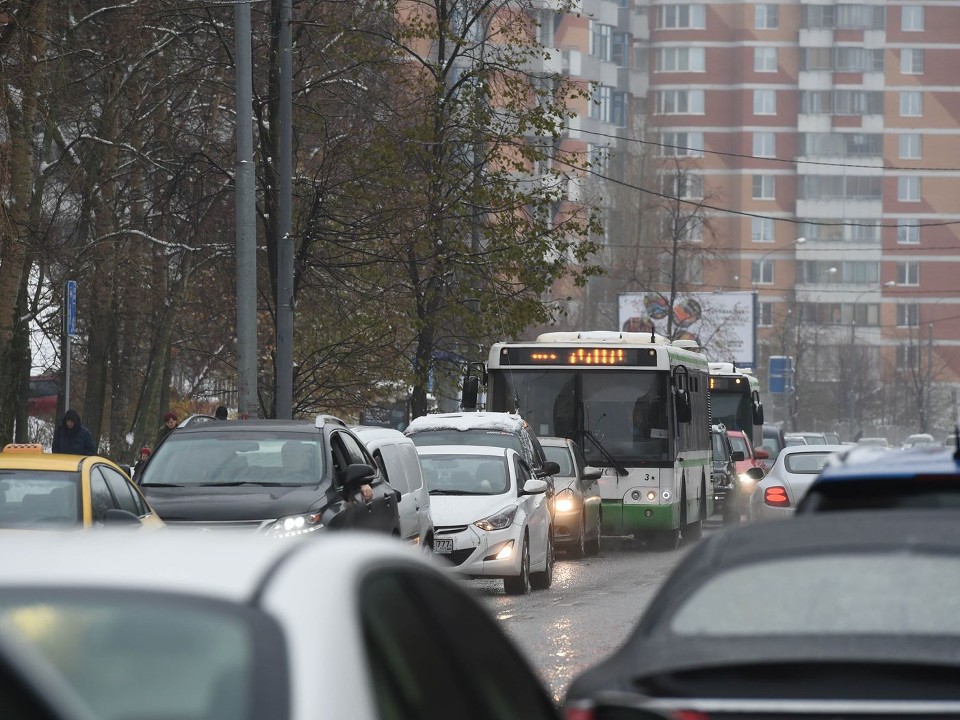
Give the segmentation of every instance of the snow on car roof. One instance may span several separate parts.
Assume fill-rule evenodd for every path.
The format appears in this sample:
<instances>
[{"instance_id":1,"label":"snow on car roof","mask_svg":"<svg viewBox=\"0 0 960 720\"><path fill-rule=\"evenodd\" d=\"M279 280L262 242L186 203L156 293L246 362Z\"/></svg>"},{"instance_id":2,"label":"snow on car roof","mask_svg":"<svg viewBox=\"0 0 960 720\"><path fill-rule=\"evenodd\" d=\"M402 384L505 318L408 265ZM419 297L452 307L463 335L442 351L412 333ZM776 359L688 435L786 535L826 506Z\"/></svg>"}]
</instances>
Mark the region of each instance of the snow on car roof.
<instances>
[{"instance_id":1,"label":"snow on car roof","mask_svg":"<svg viewBox=\"0 0 960 720\"><path fill-rule=\"evenodd\" d=\"M414 419L406 429L405 434L427 431L451 430L462 431L477 429L484 429L511 433L516 431L526 423L519 415L499 412L469 412L467 413L442 413L425 415Z\"/></svg>"}]
</instances>

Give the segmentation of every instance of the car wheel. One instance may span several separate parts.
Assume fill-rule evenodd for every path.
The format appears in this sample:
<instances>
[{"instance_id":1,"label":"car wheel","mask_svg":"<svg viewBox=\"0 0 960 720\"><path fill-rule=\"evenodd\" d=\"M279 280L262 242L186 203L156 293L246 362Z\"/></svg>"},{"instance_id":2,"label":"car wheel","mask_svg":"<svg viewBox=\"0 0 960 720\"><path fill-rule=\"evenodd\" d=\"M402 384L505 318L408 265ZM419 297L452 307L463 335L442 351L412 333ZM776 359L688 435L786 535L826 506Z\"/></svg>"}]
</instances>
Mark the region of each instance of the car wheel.
<instances>
[{"instance_id":1,"label":"car wheel","mask_svg":"<svg viewBox=\"0 0 960 720\"><path fill-rule=\"evenodd\" d=\"M548 590L552 583L554 563L554 544L551 530L548 534L548 544L544 571L530 574L530 584L533 589L538 590Z\"/></svg>"},{"instance_id":2,"label":"car wheel","mask_svg":"<svg viewBox=\"0 0 960 720\"><path fill-rule=\"evenodd\" d=\"M587 542L586 549L588 555L595 556L600 554L601 547L602 525L602 514L598 513L595 538Z\"/></svg>"},{"instance_id":3,"label":"car wheel","mask_svg":"<svg viewBox=\"0 0 960 720\"><path fill-rule=\"evenodd\" d=\"M575 558L581 558L585 556L586 552L586 540L585 536L586 530L585 516L581 515L579 525L578 538L576 544L570 547L569 550L570 555Z\"/></svg>"},{"instance_id":4,"label":"car wheel","mask_svg":"<svg viewBox=\"0 0 960 720\"><path fill-rule=\"evenodd\" d=\"M529 593L531 588L530 575L530 570L529 547L527 538L525 534L523 541L521 552L521 561L520 574L516 577L510 577L504 578L504 589L507 594L514 595L520 595Z\"/></svg>"}]
</instances>

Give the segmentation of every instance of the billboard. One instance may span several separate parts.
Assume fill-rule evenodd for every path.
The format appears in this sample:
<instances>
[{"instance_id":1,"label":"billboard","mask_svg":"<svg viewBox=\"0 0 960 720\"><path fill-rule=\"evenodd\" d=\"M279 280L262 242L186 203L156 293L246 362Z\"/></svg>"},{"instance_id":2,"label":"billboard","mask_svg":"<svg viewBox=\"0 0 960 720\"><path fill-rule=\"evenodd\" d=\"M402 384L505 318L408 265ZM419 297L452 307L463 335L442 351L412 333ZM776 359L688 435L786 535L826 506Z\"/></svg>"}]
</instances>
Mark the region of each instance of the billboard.
<instances>
[{"instance_id":1,"label":"billboard","mask_svg":"<svg viewBox=\"0 0 960 720\"><path fill-rule=\"evenodd\" d=\"M673 323L672 339L693 339L699 342L710 360L735 362L738 367L755 368L756 307L754 293L749 291L734 292L678 293L672 309ZM653 327L657 333L667 335L667 319L670 314L669 297L657 292L624 293L619 295L619 326L621 331L649 331Z\"/></svg>"}]
</instances>

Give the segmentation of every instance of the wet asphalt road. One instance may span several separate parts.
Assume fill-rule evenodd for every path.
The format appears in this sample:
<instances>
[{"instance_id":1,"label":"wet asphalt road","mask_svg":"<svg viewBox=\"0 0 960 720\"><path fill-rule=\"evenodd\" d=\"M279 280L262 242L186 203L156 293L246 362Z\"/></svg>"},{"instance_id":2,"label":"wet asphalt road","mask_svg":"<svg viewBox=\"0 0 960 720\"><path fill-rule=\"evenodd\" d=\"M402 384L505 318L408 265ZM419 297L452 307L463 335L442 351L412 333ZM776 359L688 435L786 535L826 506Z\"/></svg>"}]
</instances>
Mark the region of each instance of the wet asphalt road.
<instances>
[{"instance_id":1,"label":"wet asphalt road","mask_svg":"<svg viewBox=\"0 0 960 720\"><path fill-rule=\"evenodd\" d=\"M561 700L568 684L580 672L606 657L621 644L660 585L690 546L684 543L675 551L657 552L647 550L631 538L605 538L600 556L576 560L568 559L558 552L552 587L545 591L534 591L525 596L506 596L499 580L469 580L468 585L478 594L514 641L520 646L557 702ZM704 536L721 526L715 517L704 526Z\"/></svg>"}]
</instances>

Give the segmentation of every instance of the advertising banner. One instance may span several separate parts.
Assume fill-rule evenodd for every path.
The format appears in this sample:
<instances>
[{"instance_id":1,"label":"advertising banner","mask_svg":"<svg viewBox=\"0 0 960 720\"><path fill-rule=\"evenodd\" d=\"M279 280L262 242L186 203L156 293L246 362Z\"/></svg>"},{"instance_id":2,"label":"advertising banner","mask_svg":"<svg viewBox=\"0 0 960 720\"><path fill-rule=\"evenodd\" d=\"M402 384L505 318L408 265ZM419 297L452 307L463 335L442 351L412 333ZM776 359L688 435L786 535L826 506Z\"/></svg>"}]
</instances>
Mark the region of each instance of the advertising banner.
<instances>
[{"instance_id":1,"label":"advertising banner","mask_svg":"<svg viewBox=\"0 0 960 720\"><path fill-rule=\"evenodd\" d=\"M738 367L755 368L755 340L756 326L754 293L747 291L732 292L684 293L678 295L672 309L673 318L671 339L690 339L698 341L711 361L735 362ZM659 334L668 335L669 298L659 292L644 292L619 294L619 323L621 331L645 332L652 328Z\"/></svg>"}]
</instances>

